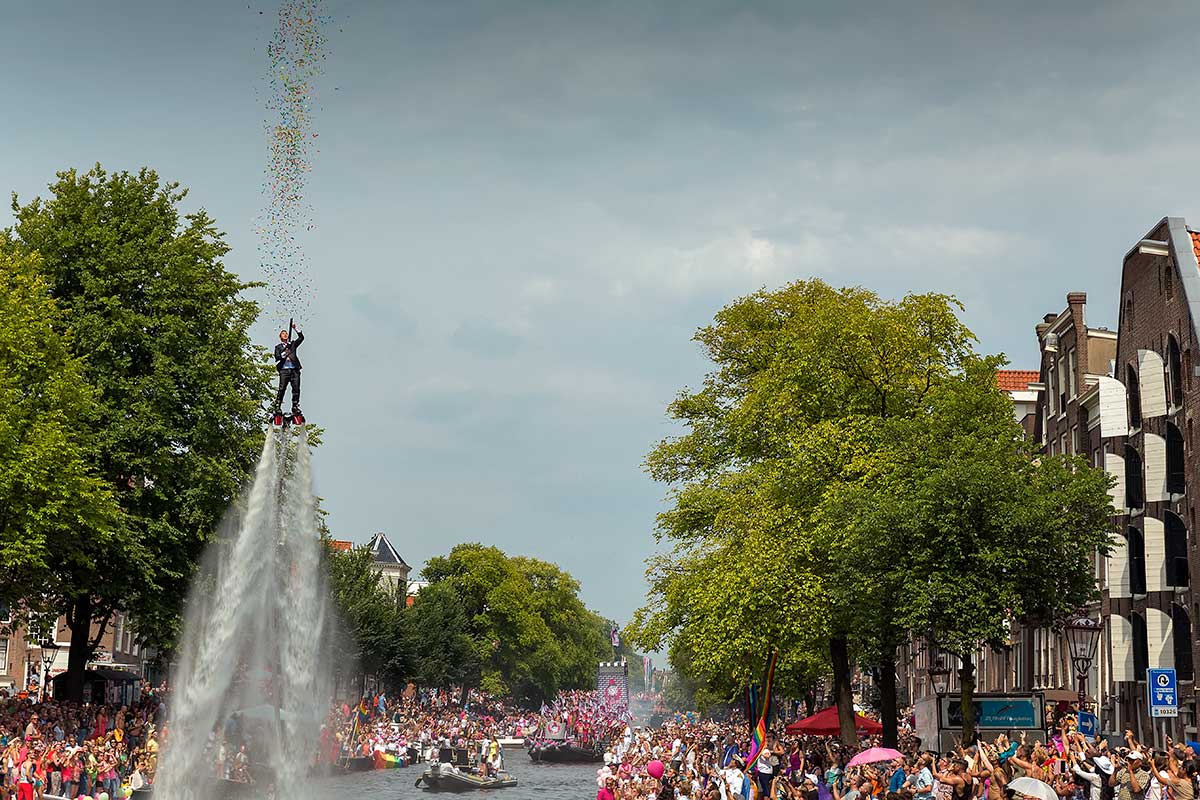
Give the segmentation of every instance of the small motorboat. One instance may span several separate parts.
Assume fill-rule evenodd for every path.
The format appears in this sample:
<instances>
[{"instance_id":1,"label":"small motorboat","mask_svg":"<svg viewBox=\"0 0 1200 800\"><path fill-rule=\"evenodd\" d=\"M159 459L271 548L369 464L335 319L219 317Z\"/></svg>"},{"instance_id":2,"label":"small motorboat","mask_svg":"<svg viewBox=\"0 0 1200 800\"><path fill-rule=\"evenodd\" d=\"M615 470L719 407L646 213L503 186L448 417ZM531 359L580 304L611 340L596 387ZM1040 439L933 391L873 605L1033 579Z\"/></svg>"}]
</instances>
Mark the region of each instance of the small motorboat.
<instances>
[{"instance_id":1,"label":"small motorboat","mask_svg":"<svg viewBox=\"0 0 1200 800\"><path fill-rule=\"evenodd\" d=\"M495 775L484 778L469 772L449 763L442 762L433 764L416 781L413 785L432 791L462 792L484 789L497 789L517 786L517 780L503 771Z\"/></svg>"}]
</instances>

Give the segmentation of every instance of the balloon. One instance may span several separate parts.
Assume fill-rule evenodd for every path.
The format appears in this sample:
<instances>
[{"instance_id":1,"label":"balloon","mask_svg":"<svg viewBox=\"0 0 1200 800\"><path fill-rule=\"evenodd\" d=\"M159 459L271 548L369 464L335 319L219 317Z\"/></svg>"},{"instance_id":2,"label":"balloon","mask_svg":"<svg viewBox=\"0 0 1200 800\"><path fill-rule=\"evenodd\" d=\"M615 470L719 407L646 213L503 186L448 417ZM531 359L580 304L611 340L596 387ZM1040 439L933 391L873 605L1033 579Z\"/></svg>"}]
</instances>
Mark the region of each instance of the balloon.
<instances>
[{"instance_id":1,"label":"balloon","mask_svg":"<svg viewBox=\"0 0 1200 800\"><path fill-rule=\"evenodd\" d=\"M659 760L652 760L646 766L646 771L653 779L661 779L664 773L665 767L664 763Z\"/></svg>"}]
</instances>

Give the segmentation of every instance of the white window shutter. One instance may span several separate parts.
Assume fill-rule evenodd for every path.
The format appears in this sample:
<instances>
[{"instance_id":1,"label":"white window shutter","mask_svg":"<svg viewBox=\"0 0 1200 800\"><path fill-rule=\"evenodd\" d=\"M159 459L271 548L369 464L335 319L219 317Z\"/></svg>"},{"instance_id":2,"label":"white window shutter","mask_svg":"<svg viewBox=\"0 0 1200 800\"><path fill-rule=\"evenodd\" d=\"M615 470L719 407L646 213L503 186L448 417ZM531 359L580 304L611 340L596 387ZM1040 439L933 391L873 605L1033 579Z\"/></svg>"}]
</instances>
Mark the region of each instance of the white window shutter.
<instances>
[{"instance_id":1,"label":"white window shutter","mask_svg":"<svg viewBox=\"0 0 1200 800\"><path fill-rule=\"evenodd\" d=\"M1123 456L1113 453L1104 453L1104 469L1115 478L1115 483L1109 490L1109 494L1112 499L1113 506L1120 512L1126 508L1126 466ZM1124 406L1122 402L1122 412L1124 412Z\"/></svg>"},{"instance_id":2,"label":"white window shutter","mask_svg":"<svg viewBox=\"0 0 1200 800\"><path fill-rule=\"evenodd\" d=\"M1164 365L1163 359L1154 351L1144 350L1138 350L1138 367L1141 396L1141 410L1143 419L1163 416L1167 413Z\"/></svg>"},{"instance_id":3,"label":"white window shutter","mask_svg":"<svg viewBox=\"0 0 1200 800\"><path fill-rule=\"evenodd\" d=\"M1163 591L1167 589L1166 568L1165 533L1164 524L1161 520L1147 516L1143 520L1143 530L1147 592Z\"/></svg>"},{"instance_id":4,"label":"white window shutter","mask_svg":"<svg viewBox=\"0 0 1200 800\"><path fill-rule=\"evenodd\" d=\"M1119 614L1113 613L1108 618L1109 625L1112 666L1111 678L1115 682L1135 681L1134 670L1132 624L1129 619Z\"/></svg>"},{"instance_id":5,"label":"white window shutter","mask_svg":"<svg viewBox=\"0 0 1200 800\"><path fill-rule=\"evenodd\" d=\"M1146 628L1148 648L1148 667L1153 668L1174 668L1173 626L1171 618L1168 614L1156 608L1148 607L1146 611Z\"/></svg>"},{"instance_id":6,"label":"white window shutter","mask_svg":"<svg viewBox=\"0 0 1200 800\"><path fill-rule=\"evenodd\" d=\"M1145 499L1148 502L1165 501L1169 500L1166 487L1167 468L1166 449L1165 439L1157 434L1145 433L1143 437L1143 452Z\"/></svg>"},{"instance_id":7,"label":"white window shutter","mask_svg":"<svg viewBox=\"0 0 1200 800\"><path fill-rule=\"evenodd\" d=\"M1106 438L1127 435L1129 425L1125 386L1120 380L1106 376L1102 376L1098 379L1099 397L1100 425L1101 437Z\"/></svg>"}]
</instances>

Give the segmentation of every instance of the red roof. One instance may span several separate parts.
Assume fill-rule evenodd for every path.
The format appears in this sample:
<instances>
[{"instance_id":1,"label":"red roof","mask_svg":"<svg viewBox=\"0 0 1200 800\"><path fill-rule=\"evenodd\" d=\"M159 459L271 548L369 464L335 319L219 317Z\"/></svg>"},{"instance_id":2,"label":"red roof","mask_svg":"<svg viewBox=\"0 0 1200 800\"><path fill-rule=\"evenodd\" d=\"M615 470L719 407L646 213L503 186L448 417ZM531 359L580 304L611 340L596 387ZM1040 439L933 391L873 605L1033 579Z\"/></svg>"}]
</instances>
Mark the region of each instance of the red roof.
<instances>
[{"instance_id":1,"label":"red roof","mask_svg":"<svg viewBox=\"0 0 1200 800\"><path fill-rule=\"evenodd\" d=\"M1037 370L997 370L997 384L1000 389L1007 392L1024 391L1028 389L1029 384L1038 382L1040 376Z\"/></svg>"},{"instance_id":2,"label":"red roof","mask_svg":"<svg viewBox=\"0 0 1200 800\"><path fill-rule=\"evenodd\" d=\"M354 546L352 542L339 540L331 540L330 545L334 550L342 552L347 552L352 550Z\"/></svg>"}]
</instances>

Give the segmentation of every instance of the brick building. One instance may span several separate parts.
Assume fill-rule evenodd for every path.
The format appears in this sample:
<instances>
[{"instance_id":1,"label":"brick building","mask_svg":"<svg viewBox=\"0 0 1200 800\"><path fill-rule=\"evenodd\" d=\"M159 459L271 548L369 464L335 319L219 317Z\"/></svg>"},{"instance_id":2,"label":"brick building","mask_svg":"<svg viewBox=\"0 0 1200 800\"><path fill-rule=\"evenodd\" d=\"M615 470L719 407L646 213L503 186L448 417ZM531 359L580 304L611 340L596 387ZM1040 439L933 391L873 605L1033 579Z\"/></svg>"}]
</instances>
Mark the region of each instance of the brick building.
<instances>
[{"instance_id":1,"label":"brick building","mask_svg":"<svg viewBox=\"0 0 1200 800\"><path fill-rule=\"evenodd\" d=\"M1164 218L1124 255L1121 274L1120 321L1113 382L1094 404L1102 451L1095 457L1119 482L1113 493L1119 539L1102 579L1108 638L1108 723L1116 731L1129 726L1148 738L1152 727L1146 710L1145 672L1148 667L1175 667L1179 678L1180 719L1165 722L1176 738L1195 738L1197 714L1193 669L1196 646L1191 626L1200 609L1189 579L1196 566L1197 552L1187 532L1195 527L1195 498L1200 495L1200 472L1191 466L1193 419L1200 406L1200 380L1194 380L1192 361L1197 339L1193 309L1200 309L1200 233L1192 233L1181 218Z\"/></svg>"},{"instance_id":2,"label":"brick building","mask_svg":"<svg viewBox=\"0 0 1200 800\"><path fill-rule=\"evenodd\" d=\"M1035 328L1040 359L1038 382L1034 387L1038 394L1032 427L1032 438L1046 455L1079 455L1096 465L1095 454L1100 446L1100 431L1089 424L1090 402L1102 390L1109 392L1120 387L1110 376L1117 348L1118 334L1103 327L1088 327L1086 319L1086 293L1073 292L1066 295L1067 307L1060 312L1047 314ZM1060 633L1051 629L1039 628L1026 631L1021 643L1023 649L1021 685L1045 693L1047 698L1063 701L1075 700L1077 694L1076 677L1070 663L1070 654ZM1106 675L1102 659L1097 659L1088 678L1089 692L1095 695L1104 682ZM1099 603L1087 610L1097 619L1103 611ZM1098 558L1094 565L1098 577L1104 569Z\"/></svg>"}]
</instances>

